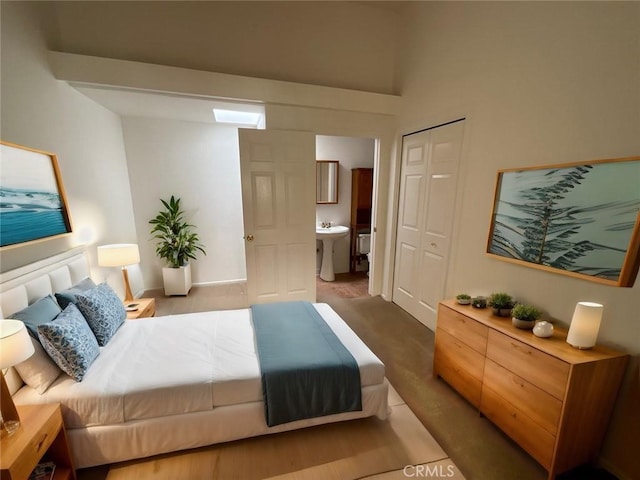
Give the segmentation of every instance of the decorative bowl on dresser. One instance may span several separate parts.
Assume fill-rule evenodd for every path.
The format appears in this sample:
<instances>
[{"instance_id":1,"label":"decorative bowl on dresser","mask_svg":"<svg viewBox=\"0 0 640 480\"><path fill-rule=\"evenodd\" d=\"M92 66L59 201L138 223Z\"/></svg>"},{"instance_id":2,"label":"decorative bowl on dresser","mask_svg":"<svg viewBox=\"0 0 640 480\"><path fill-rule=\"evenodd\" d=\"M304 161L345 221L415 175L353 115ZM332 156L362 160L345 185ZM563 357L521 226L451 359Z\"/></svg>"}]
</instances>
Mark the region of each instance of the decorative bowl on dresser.
<instances>
[{"instance_id":1,"label":"decorative bowl on dresser","mask_svg":"<svg viewBox=\"0 0 640 480\"><path fill-rule=\"evenodd\" d=\"M566 343L566 329L556 328L550 338L539 338L531 332L514 327L510 320L493 316L490 310L481 310L459 305L454 299L439 303L437 322L433 372L444 380L515 441L548 471L549 478L595 459L603 439L628 360L628 355L605 347L597 346L590 350L578 350Z\"/></svg>"}]
</instances>

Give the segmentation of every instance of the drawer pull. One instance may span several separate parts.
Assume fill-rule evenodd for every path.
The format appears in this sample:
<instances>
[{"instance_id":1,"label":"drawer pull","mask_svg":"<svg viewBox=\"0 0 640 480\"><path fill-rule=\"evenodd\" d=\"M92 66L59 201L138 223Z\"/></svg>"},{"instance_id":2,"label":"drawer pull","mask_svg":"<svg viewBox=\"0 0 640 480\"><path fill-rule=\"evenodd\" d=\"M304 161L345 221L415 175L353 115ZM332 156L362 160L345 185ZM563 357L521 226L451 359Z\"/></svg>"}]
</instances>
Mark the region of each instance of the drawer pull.
<instances>
[{"instance_id":1,"label":"drawer pull","mask_svg":"<svg viewBox=\"0 0 640 480\"><path fill-rule=\"evenodd\" d=\"M521 388L525 388L525 384L517 378L513 377L512 380L515 385L521 387Z\"/></svg>"},{"instance_id":2,"label":"drawer pull","mask_svg":"<svg viewBox=\"0 0 640 480\"><path fill-rule=\"evenodd\" d=\"M532 351L530 350L522 350L520 346L512 342L510 342L513 348L514 348L517 350L519 350L528 355L532 355Z\"/></svg>"},{"instance_id":3,"label":"drawer pull","mask_svg":"<svg viewBox=\"0 0 640 480\"><path fill-rule=\"evenodd\" d=\"M37 444L36 450L39 451L41 450L46 440L48 435L45 433L41 439Z\"/></svg>"}]
</instances>

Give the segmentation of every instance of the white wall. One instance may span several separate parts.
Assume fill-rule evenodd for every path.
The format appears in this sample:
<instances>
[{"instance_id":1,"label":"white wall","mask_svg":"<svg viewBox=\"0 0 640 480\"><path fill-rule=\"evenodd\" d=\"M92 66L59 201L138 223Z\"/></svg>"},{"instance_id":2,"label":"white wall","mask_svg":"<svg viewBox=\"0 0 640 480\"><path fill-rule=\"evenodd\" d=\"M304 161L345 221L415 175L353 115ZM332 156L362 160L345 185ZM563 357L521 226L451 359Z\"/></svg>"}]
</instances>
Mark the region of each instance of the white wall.
<instances>
[{"instance_id":1,"label":"white wall","mask_svg":"<svg viewBox=\"0 0 640 480\"><path fill-rule=\"evenodd\" d=\"M401 81L404 105L400 119L402 133L467 116L460 187L460 215L457 222L447 296L463 291L477 294L503 290L540 307L563 323L569 323L576 301L587 300L604 303L605 309L599 342L623 348L634 356L604 449L603 460L622 477L639 478L637 457L630 453L630 446L640 444L640 417L636 410L640 397L637 357L640 351L640 316L638 312L640 278L633 288L616 288L511 264L487 257L485 251L497 169L639 155L640 145L640 4L627 2L476 2L415 2L405 11L406 33L402 48Z\"/></svg>"},{"instance_id":2,"label":"white wall","mask_svg":"<svg viewBox=\"0 0 640 480\"><path fill-rule=\"evenodd\" d=\"M368 138L343 137L316 135L316 160L339 160L338 204L316 205L316 223L319 224L324 221L331 221L333 225L339 225L350 226L351 202L351 168L374 168L375 140ZM350 237L348 236L334 241L334 265L335 273L342 273L349 272L350 242ZM319 271L322 254L322 242L318 241L317 267Z\"/></svg>"},{"instance_id":3,"label":"white wall","mask_svg":"<svg viewBox=\"0 0 640 480\"><path fill-rule=\"evenodd\" d=\"M192 262L193 282L197 284L213 283L246 279L246 271L243 232L242 206L237 128L203 123L134 117L126 117L122 120L131 184L131 188L146 289L162 287L162 261L155 256L155 243L151 241L149 220L162 208L160 198L167 199L174 195L179 198L188 215L187 220L194 225L207 254Z\"/></svg>"},{"instance_id":4,"label":"white wall","mask_svg":"<svg viewBox=\"0 0 640 480\"><path fill-rule=\"evenodd\" d=\"M87 244L95 278L102 281L106 276L119 293L123 293L120 273L117 269L99 270L95 265L97 244L137 241L120 121L119 117L82 95L65 83L57 81L51 74L47 61L47 41L43 27L48 25L46 11L37 9L30 2L2 2L1 35L2 46L1 133L3 140L51 152L57 155L66 192L74 232L71 236L13 248L3 251L1 266L3 272L80 244ZM142 285L134 267L132 274L132 287L136 292Z\"/></svg>"}]
</instances>

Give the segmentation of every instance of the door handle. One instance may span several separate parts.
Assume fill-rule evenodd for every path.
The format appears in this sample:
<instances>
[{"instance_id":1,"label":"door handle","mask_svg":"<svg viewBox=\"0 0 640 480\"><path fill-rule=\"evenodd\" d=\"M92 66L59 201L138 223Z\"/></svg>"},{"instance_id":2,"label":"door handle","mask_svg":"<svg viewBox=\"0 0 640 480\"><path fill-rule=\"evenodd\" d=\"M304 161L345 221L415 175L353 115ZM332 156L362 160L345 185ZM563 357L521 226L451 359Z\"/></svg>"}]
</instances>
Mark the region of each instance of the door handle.
<instances>
[{"instance_id":1,"label":"door handle","mask_svg":"<svg viewBox=\"0 0 640 480\"><path fill-rule=\"evenodd\" d=\"M254 236L250 234L248 235L246 235L245 238L248 242L250 242L254 240Z\"/></svg>"}]
</instances>

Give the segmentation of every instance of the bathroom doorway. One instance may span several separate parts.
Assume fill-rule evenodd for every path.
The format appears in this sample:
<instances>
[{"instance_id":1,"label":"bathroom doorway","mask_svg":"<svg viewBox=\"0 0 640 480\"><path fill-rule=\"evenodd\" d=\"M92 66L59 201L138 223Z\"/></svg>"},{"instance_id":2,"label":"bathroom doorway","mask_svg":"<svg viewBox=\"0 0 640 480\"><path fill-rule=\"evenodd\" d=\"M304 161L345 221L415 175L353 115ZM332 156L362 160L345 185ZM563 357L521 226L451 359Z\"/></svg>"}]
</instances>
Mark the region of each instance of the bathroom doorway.
<instances>
[{"instance_id":1,"label":"bathroom doorway","mask_svg":"<svg viewBox=\"0 0 640 480\"><path fill-rule=\"evenodd\" d=\"M334 286L326 285L317 287L319 297L321 289L337 289L338 293L350 298L361 295L362 290L367 295L369 280L368 275L371 246L373 192L372 188L376 154L376 139L372 138L316 135L316 160L321 161L331 160L338 161L338 201L334 204L316 204L316 226L329 223L333 225L343 225L350 228L350 234L335 241L333 245L333 262L336 279ZM352 186L354 181L362 178L358 172L368 171L371 186L368 191L368 206L361 208L357 218L352 215L352 198L354 194L367 196L359 188L354 192ZM322 242L318 241L316 251L316 266L319 274L322 258Z\"/></svg>"}]
</instances>

